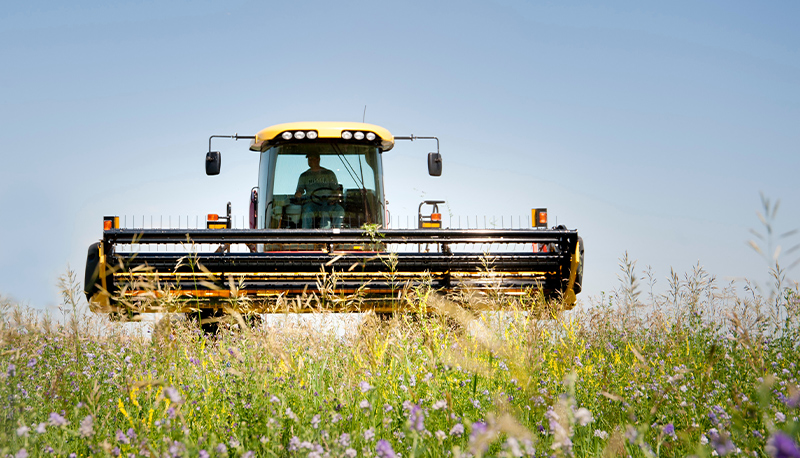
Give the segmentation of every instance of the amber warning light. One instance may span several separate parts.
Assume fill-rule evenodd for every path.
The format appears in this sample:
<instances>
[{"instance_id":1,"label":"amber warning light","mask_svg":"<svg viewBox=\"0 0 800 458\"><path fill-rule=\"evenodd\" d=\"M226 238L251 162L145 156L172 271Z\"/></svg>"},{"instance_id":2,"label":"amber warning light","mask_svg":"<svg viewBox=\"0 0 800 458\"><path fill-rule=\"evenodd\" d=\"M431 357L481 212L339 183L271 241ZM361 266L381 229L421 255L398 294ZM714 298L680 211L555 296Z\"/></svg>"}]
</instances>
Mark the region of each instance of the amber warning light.
<instances>
[{"instance_id":1,"label":"amber warning light","mask_svg":"<svg viewBox=\"0 0 800 458\"><path fill-rule=\"evenodd\" d=\"M538 228L547 228L548 223L547 220L547 208L537 208L538 209L532 209L533 227Z\"/></svg>"},{"instance_id":2,"label":"amber warning light","mask_svg":"<svg viewBox=\"0 0 800 458\"><path fill-rule=\"evenodd\" d=\"M119 229L119 217L117 216L105 216L104 219L103 224L104 230L106 230Z\"/></svg>"}]
</instances>

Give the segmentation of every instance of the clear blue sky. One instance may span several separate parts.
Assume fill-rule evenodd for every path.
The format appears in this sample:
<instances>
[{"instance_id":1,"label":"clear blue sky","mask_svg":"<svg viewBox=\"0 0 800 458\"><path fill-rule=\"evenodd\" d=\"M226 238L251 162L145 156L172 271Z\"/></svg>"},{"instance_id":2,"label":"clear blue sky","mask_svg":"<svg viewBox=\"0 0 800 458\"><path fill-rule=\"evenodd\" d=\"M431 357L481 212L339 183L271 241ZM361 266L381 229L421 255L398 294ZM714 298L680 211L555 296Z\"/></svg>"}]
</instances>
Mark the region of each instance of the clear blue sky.
<instances>
[{"instance_id":1,"label":"clear blue sky","mask_svg":"<svg viewBox=\"0 0 800 458\"><path fill-rule=\"evenodd\" d=\"M783 200L778 222L784 230L800 226L800 189L795 182L800 163L800 4L793 2L549 2L545 1L419 2L133 2L31 1L6 4L0 14L0 144L3 150L0 171L0 293L42 309L58 304L57 278L70 266L82 276L87 246L101 236L102 215L198 215L223 211L228 200L240 214L255 183L257 159L244 142L221 142L223 173L214 178L203 175L203 161L209 134L251 134L271 124L302 120L360 120L366 104L366 121L384 126L396 135L437 135L441 140L445 175L436 179L426 175L425 156L432 145L420 142L401 144L384 156L387 195L393 215L414 215L421 196L446 199L453 215L527 215L532 207L546 206L559 223L578 229L586 241L586 292L593 295L616 287L617 260L626 251L643 266L651 265L663 284L671 266L682 273L698 262L721 280L746 277L763 281L767 267L745 244L749 228L758 226L759 191Z\"/></svg>"}]
</instances>

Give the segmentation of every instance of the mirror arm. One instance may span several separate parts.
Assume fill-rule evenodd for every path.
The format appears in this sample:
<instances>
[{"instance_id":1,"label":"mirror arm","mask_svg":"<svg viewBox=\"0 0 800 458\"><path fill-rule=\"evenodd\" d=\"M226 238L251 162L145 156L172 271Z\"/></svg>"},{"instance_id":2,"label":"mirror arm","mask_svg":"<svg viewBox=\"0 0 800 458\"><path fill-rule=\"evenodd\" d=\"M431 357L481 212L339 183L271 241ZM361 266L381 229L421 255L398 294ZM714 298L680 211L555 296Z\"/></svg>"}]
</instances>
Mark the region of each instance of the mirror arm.
<instances>
[{"instance_id":1,"label":"mirror arm","mask_svg":"<svg viewBox=\"0 0 800 458\"><path fill-rule=\"evenodd\" d=\"M242 139L255 139L255 136L239 136L237 132L233 135L213 135L209 137L209 150L207 151L211 152L212 151L211 147L212 139L215 138L231 138L235 140Z\"/></svg>"},{"instance_id":2,"label":"mirror arm","mask_svg":"<svg viewBox=\"0 0 800 458\"><path fill-rule=\"evenodd\" d=\"M437 148L437 154L441 153L440 152L439 147L439 141L438 137L432 136L427 137L417 136L416 136L412 134L409 136L398 136L393 138L396 140L408 140L412 141L417 140L436 140Z\"/></svg>"}]
</instances>

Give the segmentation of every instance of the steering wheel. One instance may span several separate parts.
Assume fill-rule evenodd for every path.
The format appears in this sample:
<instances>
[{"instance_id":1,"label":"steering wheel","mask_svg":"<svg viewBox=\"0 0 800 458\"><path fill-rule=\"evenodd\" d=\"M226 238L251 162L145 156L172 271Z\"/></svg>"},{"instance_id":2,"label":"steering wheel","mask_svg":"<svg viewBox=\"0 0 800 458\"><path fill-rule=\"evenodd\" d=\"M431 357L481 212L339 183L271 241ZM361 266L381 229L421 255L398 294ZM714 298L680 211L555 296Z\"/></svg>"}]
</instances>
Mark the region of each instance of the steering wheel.
<instances>
[{"instance_id":1,"label":"steering wheel","mask_svg":"<svg viewBox=\"0 0 800 458\"><path fill-rule=\"evenodd\" d=\"M313 203L317 205L323 205L327 203L329 204L333 202L333 200L341 198L341 192L328 187L322 187L316 189L309 194L308 199Z\"/></svg>"}]
</instances>

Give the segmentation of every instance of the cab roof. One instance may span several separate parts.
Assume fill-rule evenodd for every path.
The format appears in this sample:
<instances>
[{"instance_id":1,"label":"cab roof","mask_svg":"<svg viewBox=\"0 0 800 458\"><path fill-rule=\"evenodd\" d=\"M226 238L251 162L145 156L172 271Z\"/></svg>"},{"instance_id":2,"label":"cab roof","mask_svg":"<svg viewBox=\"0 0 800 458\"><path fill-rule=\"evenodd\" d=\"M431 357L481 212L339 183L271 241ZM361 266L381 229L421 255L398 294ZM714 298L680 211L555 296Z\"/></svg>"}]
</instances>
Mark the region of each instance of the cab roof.
<instances>
[{"instance_id":1,"label":"cab roof","mask_svg":"<svg viewBox=\"0 0 800 458\"><path fill-rule=\"evenodd\" d=\"M376 141L382 152L389 151L394 145L394 138L388 130L382 127L372 124L352 122L295 122L274 125L259 131L250 145L250 150L257 151L264 151L273 145L283 132L290 131L316 131L318 139L342 139L342 132L347 131L352 133L359 132L367 133L372 132L378 137Z\"/></svg>"}]
</instances>

